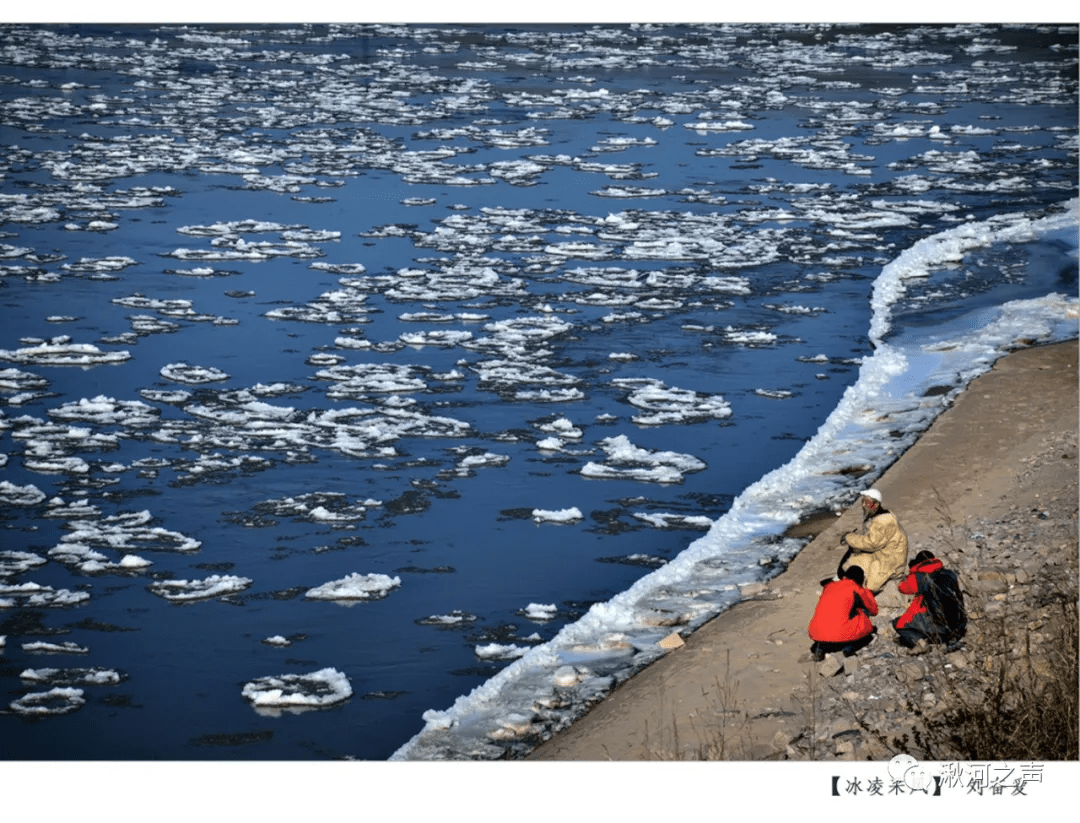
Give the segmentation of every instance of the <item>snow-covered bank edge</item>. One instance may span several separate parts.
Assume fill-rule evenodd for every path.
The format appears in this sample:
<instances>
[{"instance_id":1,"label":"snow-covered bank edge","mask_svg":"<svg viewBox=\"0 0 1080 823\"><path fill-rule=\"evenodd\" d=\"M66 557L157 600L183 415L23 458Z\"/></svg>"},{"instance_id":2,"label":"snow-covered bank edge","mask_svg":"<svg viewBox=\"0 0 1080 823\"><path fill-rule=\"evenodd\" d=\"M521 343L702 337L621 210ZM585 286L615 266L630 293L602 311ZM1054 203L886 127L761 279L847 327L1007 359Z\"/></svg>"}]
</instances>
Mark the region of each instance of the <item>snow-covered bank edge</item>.
<instances>
[{"instance_id":1,"label":"snow-covered bank edge","mask_svg":"<svg viewBox=\"0 0 1080 823\"><path fill-rule=\"evenodd\" d=\"M550 641L533 649L446 710L424 712L425 728L391 756L391 760L491 759L526 752L540 736L568 725L615 685L665 653L656 643L673 629L685 635L744 597L739 587L778 573L804 543L780 535L812 510L845 508L860 488L885 471L976 376L990 369L995 361L1021 342L1052 343L1077 337L1077 298L1061 295L1011 302L981 316L981 325L949 327L935 337L888 341L892 308L904 296L906 279L925 276L933 266L961 260L967 251L1000 242L1027 242L1051 231L1078 226L1076 199L1059 213L1039 220L1011 215L962 226L920 241L883 268L874 285L870 334L875 350L862 364L858 378L816 434L793 459L748 487L708 532L667 564L564 628ZM927 394L926 388L948 385L948 392ZM854 467L866 468L861 477L842 471Z\"/></svg>"}]
</instances>

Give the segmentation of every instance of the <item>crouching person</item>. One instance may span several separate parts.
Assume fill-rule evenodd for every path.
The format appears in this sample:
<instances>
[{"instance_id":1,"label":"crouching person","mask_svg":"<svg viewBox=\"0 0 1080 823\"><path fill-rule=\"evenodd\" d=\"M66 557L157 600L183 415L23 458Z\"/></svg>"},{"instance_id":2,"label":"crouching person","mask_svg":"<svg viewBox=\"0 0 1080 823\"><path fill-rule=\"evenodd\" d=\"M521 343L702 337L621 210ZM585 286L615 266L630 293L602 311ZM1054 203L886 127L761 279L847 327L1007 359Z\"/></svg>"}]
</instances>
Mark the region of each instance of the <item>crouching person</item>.
<instances>
[{"instance_id":1,"label":"crouching person","mask_svg":"<svg viewBox=\"0 0 1080 823\"><path fill-rule=\"evenodd\" d=\"M808 633L813 642L811 652L816 661L823 660L826 653L840 651L846 656L850 656L870 643L876 631L869 618L878 614L878 607L872 592L863 587L864 573L860 566L853 565L844 570L842 579L826 582L808 627Z\"/></svg>"},{"instance_id":2,"label":"crouching person","mask_svg":"<svg viewBox=\"0 0 1080 823\"><path fill-rule=\"evenodd\" d=\"M966 629L967 621L963 598L956 573L945 568L941 560L936 558L932 552L923 550L909 564L909 574L898 586L901 593L915 596L905 612L893 622L898 644L912 649L921 638L930 643L944 643L950 651L959 648Z\"/></svg>"}]
</instances>

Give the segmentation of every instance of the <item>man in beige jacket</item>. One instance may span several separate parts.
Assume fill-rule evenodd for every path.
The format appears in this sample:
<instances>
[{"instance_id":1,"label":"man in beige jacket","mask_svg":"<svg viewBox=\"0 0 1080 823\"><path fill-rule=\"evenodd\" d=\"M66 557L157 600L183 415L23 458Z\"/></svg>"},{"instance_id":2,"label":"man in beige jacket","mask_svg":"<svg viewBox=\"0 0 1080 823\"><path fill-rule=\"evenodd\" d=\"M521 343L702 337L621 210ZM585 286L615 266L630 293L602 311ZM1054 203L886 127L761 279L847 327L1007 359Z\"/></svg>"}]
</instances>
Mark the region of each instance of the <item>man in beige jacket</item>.
<instances>
[{"instance_id":1,"label":"man in beige jacket","mask_svg":"<svg viewBox=\"0 0 1080 823\"><path fill-rule=\"evenodd\" d=\"M838 574L849 565L858 565L863 569L865 578L864 586L877 595L889 580L901 578L907 573L907 537L895 515L883 507L881 493L874 488L860 493L864 516L863 528L856 532L848 532L841 540L850 547L840 562Z\"/></svg>"}]
</instances>

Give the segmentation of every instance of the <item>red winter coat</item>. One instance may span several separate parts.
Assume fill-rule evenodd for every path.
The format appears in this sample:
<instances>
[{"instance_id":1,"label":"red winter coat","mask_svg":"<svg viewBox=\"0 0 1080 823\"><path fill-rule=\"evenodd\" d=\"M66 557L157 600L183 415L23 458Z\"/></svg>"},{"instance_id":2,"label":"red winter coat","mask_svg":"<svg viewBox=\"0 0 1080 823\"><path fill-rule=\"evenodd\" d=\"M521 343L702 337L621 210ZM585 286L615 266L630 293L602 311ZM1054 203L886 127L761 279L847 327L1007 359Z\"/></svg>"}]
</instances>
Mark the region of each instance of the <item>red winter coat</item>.
<instances>
[{"instance_id":1,"label":"red winter coat","mask_svg":"<svg viewBox=\"0 0 1080 823\"><path fill-rule=\"evenodd\" d=\"M917 575L923 573L927 574L939 571L944 568L942 561L936 558L932 558L921 562L912 567L908 575L898 586L899 591L905 594L916 595L908 608L896 621L895 628L900 629L905 628L917 615L926 612L922 594L918 594L918 584Z\"/></svg>"},{"instance_id":2,"label":"red winter coat","mask_svg":"<svg viewBox=\"0 0 1080 823\"><path fill-rule=\"evenodd\" d=\"M823 590L808 628L809 637L815 641L834 643L855 641L872 633L873 627L868 615L877 615L878 609L874 596L869 590L848 579L828 583ZM860 599L865 607L852 616L856 595Z\"/></svg>"}]
</instances>

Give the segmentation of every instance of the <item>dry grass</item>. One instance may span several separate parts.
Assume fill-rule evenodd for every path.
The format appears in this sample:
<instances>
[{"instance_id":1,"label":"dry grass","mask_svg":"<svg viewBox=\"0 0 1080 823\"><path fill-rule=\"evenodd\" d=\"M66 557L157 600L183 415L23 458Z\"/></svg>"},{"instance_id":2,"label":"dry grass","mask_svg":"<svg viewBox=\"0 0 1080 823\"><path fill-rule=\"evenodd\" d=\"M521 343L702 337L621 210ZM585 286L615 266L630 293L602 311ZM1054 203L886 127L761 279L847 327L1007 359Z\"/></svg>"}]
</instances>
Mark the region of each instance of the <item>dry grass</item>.
<instances>
[{"instance_id":1,"label":"dry grass","mask_svg":"<svg viewBox=\"0 0 1080 823\"><path fill-rule=\"evenodd\" d=\"M918 743L930 759L1042 761L1077 760L1080 719L1078 715L1078 618L1076 602L1063 603L1044 656L1032 657L1029 642L1015 657L1008 652L1008 635L1002 626L999 636L1003 648L964 690L952 689L933 717L923 717L925 731Z\"/></svg>"},{"instance_id":2,"label":"dry grass","mask_svg":"<svg viewBox=\"0 0 1080 823\"><path fill-rule=\"evenodd\" d=\"M673 714L669 734L661 733L660 741L649 742L647 725L645 746L649 760L708 761L750 759L752 751L749 718L744 708L740 707L738 697L739 681L732 679L730 665L730 650L727 650L724 673L716 678L712 687L701 687L706 708L687 719L696 740L696 746L684 746L680 739L678 718ZM670 746L663 745L666 739L672 741Z\"/></svg>"}]
</instances>

